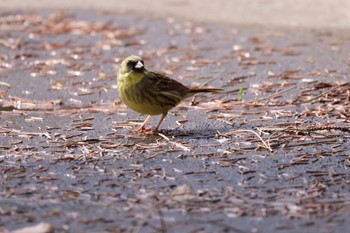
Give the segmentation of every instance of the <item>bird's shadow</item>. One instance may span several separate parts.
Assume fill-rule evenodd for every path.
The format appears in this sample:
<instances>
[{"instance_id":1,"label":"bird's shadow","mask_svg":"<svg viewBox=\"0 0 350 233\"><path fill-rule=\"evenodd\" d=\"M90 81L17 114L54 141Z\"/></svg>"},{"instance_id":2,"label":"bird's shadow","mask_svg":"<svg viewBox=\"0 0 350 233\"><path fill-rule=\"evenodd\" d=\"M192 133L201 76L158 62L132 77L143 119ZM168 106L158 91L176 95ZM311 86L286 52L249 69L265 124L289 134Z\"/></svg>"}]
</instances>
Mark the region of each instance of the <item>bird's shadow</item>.
<instances>
[{"instance_id":1,"label":"bird's shadow","mask_svg":"<svg viewBox=\"0 0 350 233\"><path fill-rule=\"evenodd\" d=\"M183 139L210 139L214 138L218 131L219 132L225 132L229 130L228 127L222 127L218 128L209 128L187 129L180 128L174 129L162 129L158 132L153 135L146 135L142 138L146 141L142 141L145 142L154 141L154 142L160 138L164 137L164 136L170 139L172 138Z\"/></svg>"},{"instance_id":2,"label":"bird's shadow","mask_svg":"<svg viewBox=\"0 0 350 233\"><path fill-rule=\"evenodd\" d=\"M166 136L167 137L186 138L193 139L206 139L213 138L218 130L219 132L220 130L221 129L214 128L210 128L202 129L204 128L200 129L187 129L189 130L183 129L174 129L170 130L164 129L160 131L156 136L159 136L159 133L160 133Z\"/></svg>"}]
</instances>

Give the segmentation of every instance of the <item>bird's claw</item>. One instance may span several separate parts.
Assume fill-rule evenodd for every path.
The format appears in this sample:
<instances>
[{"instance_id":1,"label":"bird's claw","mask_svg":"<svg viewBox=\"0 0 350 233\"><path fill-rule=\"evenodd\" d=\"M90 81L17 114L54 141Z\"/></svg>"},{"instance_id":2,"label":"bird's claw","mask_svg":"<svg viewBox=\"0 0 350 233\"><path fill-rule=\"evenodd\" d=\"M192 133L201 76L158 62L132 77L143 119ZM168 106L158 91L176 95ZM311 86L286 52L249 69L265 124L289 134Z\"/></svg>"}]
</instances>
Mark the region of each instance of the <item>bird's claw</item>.
<instances>
[{"instance_id":1,"label":"bird's claw","mask_svg":"<svg viewBox=\"0 0 350 233\"><path fill-rule=\"evenodd\" d=\"M150 135L154 135L158 133L158 130L152 130L152 128L141 127L135 130L129 130L132 132L136 132L142 134Z\"/></svg>"},{"instance_id":2,"label":"bird's claw","mask_svg":"<svg viewBox=\"0 0 350 233\"><path fill-rule=\"evenodd\" d=\"M149 135L155 135L159 132L155 130L148 130L150 131L145 131L144 134Z\"/></svg>"}]
</instances>

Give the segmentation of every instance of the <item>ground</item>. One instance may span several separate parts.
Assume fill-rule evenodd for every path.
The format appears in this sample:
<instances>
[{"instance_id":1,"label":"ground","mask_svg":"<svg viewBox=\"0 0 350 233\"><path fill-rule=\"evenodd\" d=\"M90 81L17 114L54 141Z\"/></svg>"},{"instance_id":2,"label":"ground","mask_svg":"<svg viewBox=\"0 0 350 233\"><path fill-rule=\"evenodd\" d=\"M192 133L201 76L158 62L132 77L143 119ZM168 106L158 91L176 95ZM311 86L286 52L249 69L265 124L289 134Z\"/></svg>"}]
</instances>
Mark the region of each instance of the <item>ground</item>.
<instances>
[{"instance_id":1,"label":"ground","mask_svg":"<svg viewBox=\"0 0 350 233\"><path fill-rule=\"evenodd\" d=\"M346 232L349 227L350 191L349 180L350 156L349 152L350 86L349 72L350 58L349 33L338 29L317 30L276 27L272 28L199 22L172 17L145 15L122 11L71 10L59 11L49 9L43 10L17 11L13 9L0 14L0 185L0 229L5 232L130 232ZM152 136L129 132L139 125L145 117L131 111L119 100L116 88L116 73L122 59L131 54L142 55L148 69L160 71L189 86L205 86L223 88L223 93L212 95L201 95L183 102L168 115L159 134ZM154 116L149 126L155 126L160 116Z\"/></svg>"}]
</instances>

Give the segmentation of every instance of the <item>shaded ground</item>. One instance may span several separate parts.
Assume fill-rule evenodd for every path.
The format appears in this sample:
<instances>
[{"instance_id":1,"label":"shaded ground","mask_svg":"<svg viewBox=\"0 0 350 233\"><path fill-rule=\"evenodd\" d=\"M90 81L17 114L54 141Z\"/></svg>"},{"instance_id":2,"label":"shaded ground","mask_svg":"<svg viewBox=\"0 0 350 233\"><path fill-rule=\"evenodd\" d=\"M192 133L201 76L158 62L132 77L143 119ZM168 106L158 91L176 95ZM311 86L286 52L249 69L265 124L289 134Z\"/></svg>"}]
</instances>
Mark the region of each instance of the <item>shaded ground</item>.
<instances>
[{"instance_id":1,"label":"shaded ground","mask_svg":"<svg viewBox=\"0 0 350 233\"><path fill-rule=\"evenodd\" d=\"M0 123L0 185L0 230L7 231L46 222L54 232L344 232L349 228L350 189L349 182L349 100L349 34L338 32L280 31L268 31L255 28L232 28L216 25L200 25L169 18L144 17L120 13L73 12L65 13L47 11L35 13L3 13L0 18L0 104L1 108ZM149 68L162 71L186 84L196 86L203 84L224 88L225 93L214 96L201 96L183 103L170 114L162 126L165 131L154 137L128 132L145 118L130 111L117 98L115 74L121 60L131 54L141 54ZM238 88L244 88L243 102L237 100ZM155 125L159 118L155 117L150 122Z\"/></svg>"}]
</instances>

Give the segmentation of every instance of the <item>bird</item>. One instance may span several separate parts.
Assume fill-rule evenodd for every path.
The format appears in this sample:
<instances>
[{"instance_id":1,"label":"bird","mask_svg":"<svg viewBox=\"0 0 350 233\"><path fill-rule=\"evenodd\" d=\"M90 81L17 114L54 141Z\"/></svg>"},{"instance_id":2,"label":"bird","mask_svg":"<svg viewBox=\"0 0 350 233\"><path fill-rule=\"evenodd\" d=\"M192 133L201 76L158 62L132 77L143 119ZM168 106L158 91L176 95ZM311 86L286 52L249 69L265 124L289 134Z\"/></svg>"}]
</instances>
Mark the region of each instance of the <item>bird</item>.
<instances>
[{"instance_id":1,"label":"bird","mask_svg":"<svg viewBox=\"0 0 350 233\"><path fill-rule=\"evenodd\" d=\"M122 61L117 76L117 87L120 99L131 109L142 114L147 114L147 117L138 130L131 130L135 132L151 132L151 134L157 133L161 124L170 110L178 105L181 101L198 93L218 93L222 91L222 89L214 88L190 88L171 78L161 73L152 71L146 69L144 62L141 57L134 55L130 55ZM162 115L158 124L154 130L145 127L147 123L153 115Z\"/></svg>"}]
</instances>

